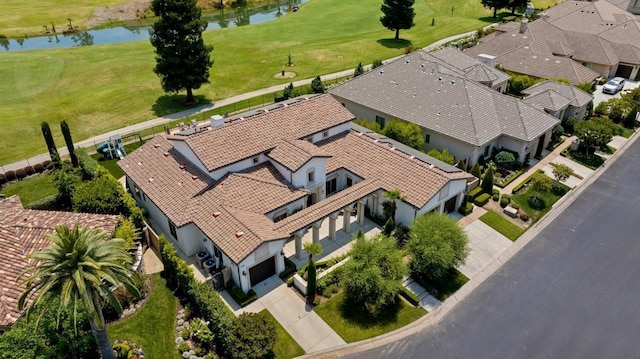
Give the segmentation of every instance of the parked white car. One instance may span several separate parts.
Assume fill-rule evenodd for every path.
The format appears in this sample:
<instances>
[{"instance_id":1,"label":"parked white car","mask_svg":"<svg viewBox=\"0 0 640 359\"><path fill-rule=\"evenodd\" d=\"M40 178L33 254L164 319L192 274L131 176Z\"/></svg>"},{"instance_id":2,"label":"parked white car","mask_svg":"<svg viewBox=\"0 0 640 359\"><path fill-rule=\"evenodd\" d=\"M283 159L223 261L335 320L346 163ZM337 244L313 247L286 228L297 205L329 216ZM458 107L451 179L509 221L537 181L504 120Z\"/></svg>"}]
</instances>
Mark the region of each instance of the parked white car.
<instances>
[{"instance_id":1,"label":"parked white car","mask_svg":"<svg viewBox=\"0 0 640 359\"><path fill-rule=\"evenodd\" d=\"M602 92L605 93L612 94L612 95L617 93L623 89L625 83L625 79L620 77L616 77L611 79L610 79L604 84L602 88Z\"/></svg>"}]
</instances>

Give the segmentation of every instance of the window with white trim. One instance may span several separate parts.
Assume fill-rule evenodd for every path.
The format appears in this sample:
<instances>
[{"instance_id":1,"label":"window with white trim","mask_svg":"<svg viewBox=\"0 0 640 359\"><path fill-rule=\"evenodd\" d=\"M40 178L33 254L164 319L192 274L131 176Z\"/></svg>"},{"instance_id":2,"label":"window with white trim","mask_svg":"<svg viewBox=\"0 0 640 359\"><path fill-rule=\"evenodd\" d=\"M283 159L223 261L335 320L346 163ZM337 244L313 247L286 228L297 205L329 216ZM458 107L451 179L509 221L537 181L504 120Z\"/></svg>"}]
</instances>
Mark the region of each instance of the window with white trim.
<instances>
[{"instance_id":1,"label":"window with white trim","mask_svg":"<svg viewBox=\"0 0 640 359\"><path fill-rule=\"evenodd\" d=\"M169 229L172 236L177 240L178 240L177 231L175 224L170 220L168 220Z\"/></svg>"}]
</instances>

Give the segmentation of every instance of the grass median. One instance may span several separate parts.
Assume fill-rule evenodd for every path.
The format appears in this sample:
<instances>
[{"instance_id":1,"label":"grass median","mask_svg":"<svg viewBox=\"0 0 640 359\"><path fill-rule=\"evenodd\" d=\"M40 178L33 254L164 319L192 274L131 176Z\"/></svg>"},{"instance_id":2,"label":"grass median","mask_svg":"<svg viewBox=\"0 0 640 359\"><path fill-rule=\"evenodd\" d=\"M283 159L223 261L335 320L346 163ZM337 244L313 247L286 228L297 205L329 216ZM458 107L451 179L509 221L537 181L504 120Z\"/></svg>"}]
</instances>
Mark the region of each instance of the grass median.
<instances>
[{"instance_id":1,"label":"grass median","mask_svg":"<svg viewBox=\"0 0 640 359\"><path fill-rule=\"evenodd\" d=\"M419 48L442 38L477 29L492 22L490 10L483 8L480 2L433 0L415 3L415 28L401 31L402 42L391 40L394 34L380 25L380 0L349 2L337 0L314 0L303 5L298 12L273 21L249 26L209 31L205 33L205 41L214 46L210 83L195 91L202 103L276 85L285 85L293 81L353 68L360 62L367 63L400 55L409 44ZM184 109L176 100L184 95L164 95L159 80L152 70L155 64L153 48L148 41L73 48L2 53L0 60L0 123L3 129L0 134L0 163L7 163L47 151L40 130L40 122L48 121L58 145L64 145L58 123L64 119L69 123L75 141ZM278 79L273 76L283 69L297 73L294 79ZM292 58L293 67L286 67L289 53ZM433 17L436 26L430 26Z\"/></svg>"}]
</instances>

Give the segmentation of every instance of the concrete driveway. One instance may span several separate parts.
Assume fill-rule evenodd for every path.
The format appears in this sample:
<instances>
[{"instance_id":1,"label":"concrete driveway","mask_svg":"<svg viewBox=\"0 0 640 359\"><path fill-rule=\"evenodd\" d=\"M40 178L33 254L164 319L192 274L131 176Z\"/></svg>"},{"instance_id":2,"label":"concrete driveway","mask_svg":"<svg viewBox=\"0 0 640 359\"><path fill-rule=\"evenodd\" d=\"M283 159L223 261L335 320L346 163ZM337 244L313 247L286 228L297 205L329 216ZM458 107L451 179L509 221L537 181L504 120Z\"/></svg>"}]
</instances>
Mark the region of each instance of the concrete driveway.
<instances>
[{"instance_id":1,"label":"concrete driveway","mask_svg":"<svg viewBox=\"0 0 640 359\"><path fill-rule=\"evenodd\" d=\"M606 101L612 98L620 98L622 93L626 90L630 90L638 87L640 84L640 82L627 79L624 86L623 90L614 95L606 94L602 93L602 85L598 85L593 95L594 97L594 108L601 102Z\"/></svg>"},{"instance_id":2,"label":"concrete driveway","mask_svg":"<svg viewBox=\"0 0 640 359\"><path fill-rule=\"evenodd\" d=\"M473 277L479 273L490 263L506 250L513 242L478 219L464 228L469 240L470 252L465 264L457 268L461 272L469 278Z\"/></svg>"}]
</instances>

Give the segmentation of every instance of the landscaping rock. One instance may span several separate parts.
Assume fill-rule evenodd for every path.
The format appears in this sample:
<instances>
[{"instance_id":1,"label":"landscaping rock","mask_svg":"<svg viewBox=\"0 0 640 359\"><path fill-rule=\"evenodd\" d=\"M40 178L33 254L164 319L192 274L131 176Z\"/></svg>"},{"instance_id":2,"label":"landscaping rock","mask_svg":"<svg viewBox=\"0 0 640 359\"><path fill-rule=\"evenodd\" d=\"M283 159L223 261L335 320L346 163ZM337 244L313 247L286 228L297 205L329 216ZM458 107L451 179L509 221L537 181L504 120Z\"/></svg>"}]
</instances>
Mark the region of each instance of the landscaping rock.
<instances>
[{"instance_id":1,"label":"landscaping rock","mask_svg":"<svg viewBox=\"0 0 640 359\"><path fill-rule=\"evenodd\" d=\"M181 337L177 337L175 340L175 344L178 345L182 344L184 341L185 340Z\"/></svg>"},{"instance_id":2,"label":"landscaping rock","mask_svg":"<svg viewBox=\"0 0 640 359\"><path fill-rule=\"evenodd\" d=\"M184 320L183 319L179 319L177 322L178 325L181 326L184 324Z\"/></svg>"}]
</instances>

